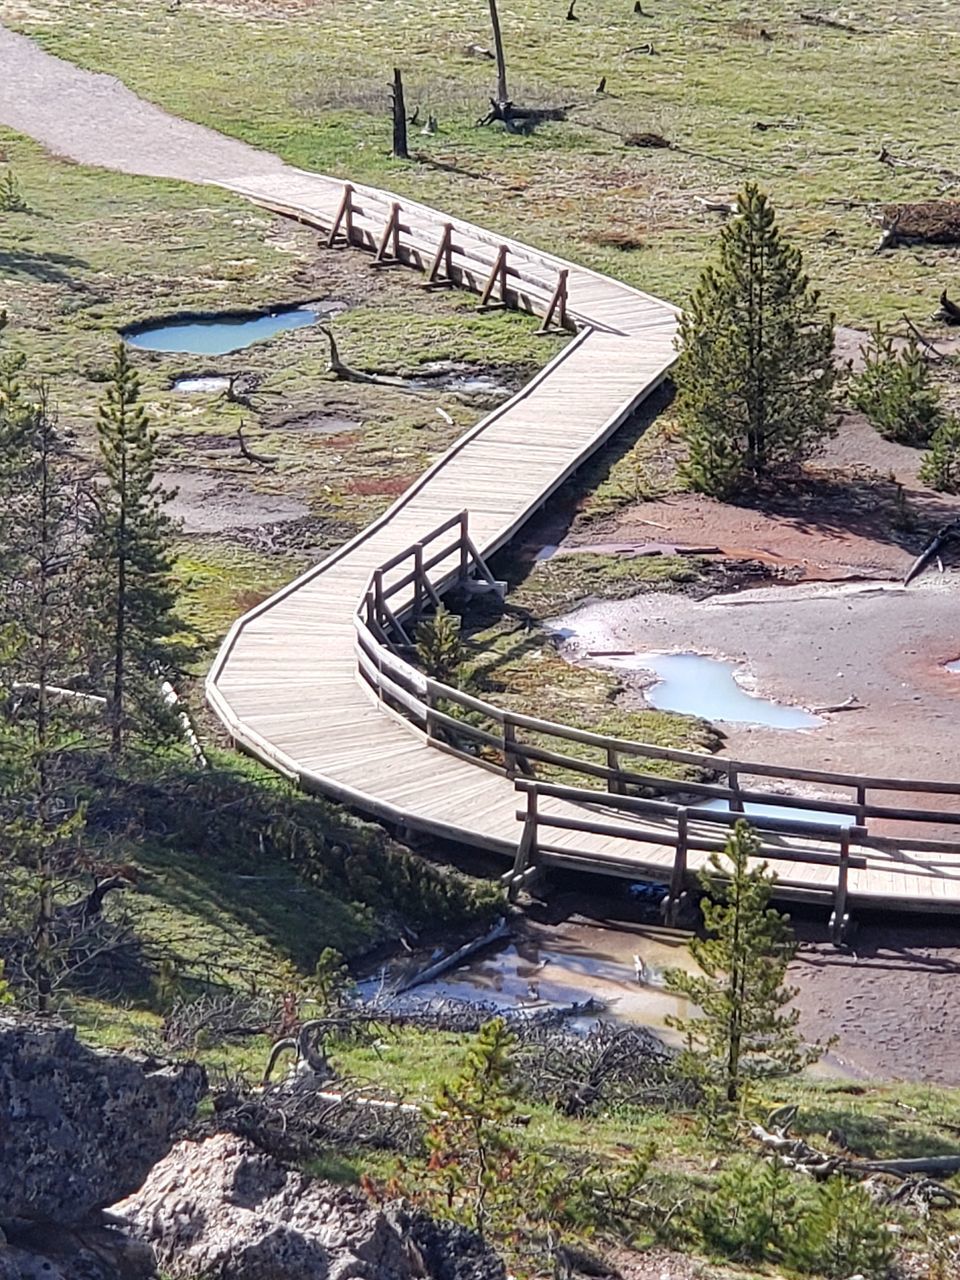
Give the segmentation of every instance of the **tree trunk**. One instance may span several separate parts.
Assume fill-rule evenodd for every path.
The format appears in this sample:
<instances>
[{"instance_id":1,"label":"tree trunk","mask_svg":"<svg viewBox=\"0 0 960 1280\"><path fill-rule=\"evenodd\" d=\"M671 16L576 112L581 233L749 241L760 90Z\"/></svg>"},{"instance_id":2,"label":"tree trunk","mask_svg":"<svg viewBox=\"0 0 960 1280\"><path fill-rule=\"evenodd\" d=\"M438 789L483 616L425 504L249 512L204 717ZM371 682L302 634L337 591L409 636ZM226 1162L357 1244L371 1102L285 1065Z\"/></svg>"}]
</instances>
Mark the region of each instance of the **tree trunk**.
<instances>
[{"instance_id":1,"label":"tree trunk","mask_svg":"<svg viewBox=\"0 0 960 1280\"><path fill-rule=\"evenodd\" d=\"M395 67L394 72L392 99L393 121L393 155L398 158L409 159L405 105L401 70Z\"/></svg>"},{"instance_id":2,"label":"tree trunk","mask_svg":"<svg viewBox=\"0 0 960 1280\"><path fill-rule=\"evenodd\" d=\"M509 101L505 61L500 24L496 0L489 0L490 13L493 31L497 68L497 101L502 104Z\"/></svg>"}]
</instances>

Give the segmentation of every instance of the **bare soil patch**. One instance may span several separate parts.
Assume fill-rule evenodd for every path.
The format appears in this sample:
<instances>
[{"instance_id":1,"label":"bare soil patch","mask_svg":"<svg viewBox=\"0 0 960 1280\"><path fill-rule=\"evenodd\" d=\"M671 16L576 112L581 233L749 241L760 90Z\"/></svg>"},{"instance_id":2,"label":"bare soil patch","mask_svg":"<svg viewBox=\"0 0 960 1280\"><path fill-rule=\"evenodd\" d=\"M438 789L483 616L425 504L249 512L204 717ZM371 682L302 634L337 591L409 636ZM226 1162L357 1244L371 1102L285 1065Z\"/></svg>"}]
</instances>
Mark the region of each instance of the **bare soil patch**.
<instances>
[{"instance_id":1,"label":"bare soil patch","mask_svg":"<svg viewBox=\"0 0 960 1280\"><path fill-rule=\"evenodd\" d=\"M800 989L796 1001L804 1034L813 1037L839 1036L832 1058L845 1072L854 1076L927 1082L951 1086L960 1086L960 1058L955 1051L960 1039L960 1003L955 999L960 971L960 926L956 922L932 921L905 923L882 918L860 923L849 952L840 952L824 941L806 940L790 970L789 979Z\"/></svg>"},{"instance_id":2,"label":"bare soil patch","mask_svg":"<svg viewBox=\"0 0 960 1280\"><path fill-rule=\"evenodd\" d=\"M576 532L567 545L658 541L682 546L715 545L724 556L739 559L757 559L784 569L800 569L804 578L829 581L853 577L902 577L932 530L960 515L960 499L935 493L921 485L917 478L922 452L882 439L861 414L846 414L840 430L799 483L739 504L723 503L695 494L681 494L661 500L634 504L604 520Z\"/></svg>"},{"instance_id":3,"label":"bare soil patch","mask_svg":"<svg viewBox=\"0 0 960 1280\"><path fill-rule=\"evenodd\" d=\"M255 528L264 525L296 520L309 515L309 508L305 503L289 495L269 494L214 474L183 470L164 472L157 477L163 486L178 489L177 495L167 506L168 514L182 522L184 534L222 533L230 530Z\"/></svg>"}]
</instances>

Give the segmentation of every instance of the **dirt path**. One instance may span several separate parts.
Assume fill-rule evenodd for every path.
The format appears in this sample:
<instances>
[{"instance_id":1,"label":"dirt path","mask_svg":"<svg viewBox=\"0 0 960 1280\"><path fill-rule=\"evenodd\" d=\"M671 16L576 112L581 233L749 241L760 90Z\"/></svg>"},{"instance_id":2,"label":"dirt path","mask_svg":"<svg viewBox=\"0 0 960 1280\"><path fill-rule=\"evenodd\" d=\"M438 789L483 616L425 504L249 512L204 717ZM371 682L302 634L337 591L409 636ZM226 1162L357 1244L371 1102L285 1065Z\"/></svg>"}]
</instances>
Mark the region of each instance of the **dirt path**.
<instances>
[{"instance_id":1,"label":"dirt path","mask_svg":"<svg viewBox=\"0 0 960 1280\"><path fill-rule=\"evenodd\" d=\"M278 173L286 167L280 159L204 127L174 117L138 97L114 77L89 72L46 53L32 41L0 26L0 123L37 140L55 154L86 164L138 175L169 178L193 182L219 182L240 174Z\"/></svg>"}]
</instances>

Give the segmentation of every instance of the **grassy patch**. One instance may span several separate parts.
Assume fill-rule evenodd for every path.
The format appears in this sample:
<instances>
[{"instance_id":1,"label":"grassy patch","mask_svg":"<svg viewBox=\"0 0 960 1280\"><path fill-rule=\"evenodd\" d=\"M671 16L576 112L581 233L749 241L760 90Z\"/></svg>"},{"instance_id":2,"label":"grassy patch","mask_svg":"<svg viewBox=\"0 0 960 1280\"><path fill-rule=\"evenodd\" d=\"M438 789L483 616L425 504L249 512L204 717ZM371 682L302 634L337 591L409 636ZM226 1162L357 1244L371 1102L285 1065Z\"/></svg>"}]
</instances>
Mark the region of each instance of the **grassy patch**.
<instances>
[{"instance_id":1,"label":"grassy patch","mask_svg":"<svg viewBox=\"0 0 960 1280\"><path fill-rule=\"evenodd\" d=\"M919 0L907 14L892 0L845 10L859 35L805 23L789 0L772 0L763 11L764 39L732 0L717 5L666 0L642 18L620 0L596 0L575 24L558 23L554 0L519 0L502 15L513 97L517 100L584 104L568 120L524 138L474 126L493 84L490 64L465 54L466 45L491 41L485 6L369 6L362 0L280 9L273 5L199 0L175 8L57 0L29 9L5 0L0 15L63 57L118 75L144 96L182 114L279 153L295 164L380 183L516 234L682 302L716 233L717 217L697 201L725 198L747 178L769 187L788 233L798 240L827 301L845 322L893 321L905 307L930 311L955 252L947 247L872 256L879 231L871 210L941 194L936 168L960 169L948 97L918 101L915 75L920 61L935 70L955 56L958 32L939 0ZM404 49L409 101L440 116L440 133L411 139L423 159L407 166L389 158L386 84L399 47ZM628 148L621 139L645 131L664 135L671 148ZM884 143L891 154L930 163L931 170L892 167L877 160ZM593 95L602 75L611 96ZM649 41L654 56L635 51Z\"/></svg>"}]
</instances>

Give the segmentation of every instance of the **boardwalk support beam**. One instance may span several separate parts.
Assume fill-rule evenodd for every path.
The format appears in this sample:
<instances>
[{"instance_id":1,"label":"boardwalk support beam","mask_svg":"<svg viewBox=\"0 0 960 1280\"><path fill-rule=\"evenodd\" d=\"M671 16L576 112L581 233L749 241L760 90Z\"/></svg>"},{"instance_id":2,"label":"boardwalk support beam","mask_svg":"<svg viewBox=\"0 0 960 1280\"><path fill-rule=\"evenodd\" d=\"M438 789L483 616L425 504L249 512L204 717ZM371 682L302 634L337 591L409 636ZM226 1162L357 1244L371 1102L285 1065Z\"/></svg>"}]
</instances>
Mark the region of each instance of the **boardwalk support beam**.
<instances>
[{"instance_id":1,"label":"boardwalk support beam","mask_svg":"<svg viewBox=\"0 0 960 1280\"><path fill-rule=\"evenodd\" d=\"M845 827L841 833L841 841L839 853L838 878L834 901L834 907L829 924L833 944L838 947L846 943L850 922L846 909L850 858L850 829Z\"/></svg>"},{"instance_id":2,"label":"boardwalk support beam","mask_svg":"<svg viewBox=\"0 0 960 1280\"><path fill-rule=\"evenodd\" d=\"M541 326L536 332L537 336L542 336L569 329L573 327L567 315L568 279L569 270L565 268L560 270L557 285L547 309Z\"/></svg>"},{"instance_id":3,"label":"boardwalk support beam","mask_svg":"<svg viewBox=\"0 0 960 1280\"><path fill-rule=\"evenodd\" d=\"M390 205L390 214L377 249L372 266L376 268L401 264L400 251L400 204L395 202Z\"/></svg>"}]
</instances>

